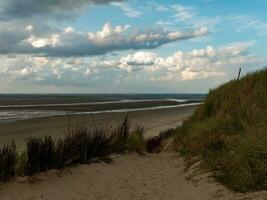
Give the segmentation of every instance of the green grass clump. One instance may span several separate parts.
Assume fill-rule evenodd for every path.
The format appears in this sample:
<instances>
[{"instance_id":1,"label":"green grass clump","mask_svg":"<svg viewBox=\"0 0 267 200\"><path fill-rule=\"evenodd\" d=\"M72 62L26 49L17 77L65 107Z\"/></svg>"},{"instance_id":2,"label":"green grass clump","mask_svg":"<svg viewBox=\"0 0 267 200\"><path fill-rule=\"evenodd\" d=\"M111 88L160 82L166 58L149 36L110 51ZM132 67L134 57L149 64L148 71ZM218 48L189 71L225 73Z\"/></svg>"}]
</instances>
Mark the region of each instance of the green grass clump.
<instances>
[{"instance_id":1,"label":"green grass clump","mask_svg":"<svg viewBox=\"0 0 267 200\"><path fill-rule=\"evenodd\" d=\"M71 163L87 163L93 158L105 158L111 153L110 148L110 141L109 136L105 128L91 127L86 127L82 126L77 128L70 131L63 142L63 148L64 149L60 150L62 147L59 143L58 148L58 152L62 152L61 154L63 157L59 160L65 160L62 165L67 165ZM64 158L64 156L68 158Z\"/></svg>"},{"instance_id":2,"label":"green grass clump","mask_svg":"<svg viewBox=\"0 0 267 200\"><path fill-rule=\"evenodd\" d=\"M143 127L136 127L135 129L131 130L130 129L130 124L129 120L128 115L127 115L122 122L118 124L118 126L114 128L111 132L110 136L111 144L111 151L115 153L138 152L136 153L142 154L143 151L145 151L145 141L143 135L144 130Z\"/></svg>"},{"instance_id":3,"label":"green grass clump","mask_svg":"<svg viewBox=\"0 0 267 200\"><path fill-rule=\"evenodd\" d=\"M46 171L50 169L62 169L67 166L80 163L85 164L95 161L100 161L111 162L109 155L113 153L119 153L136 152L141 155L145 150L145 141L143 137L144 128L138 127L131 131L130 124L127 115L125 119L114 128L108 129L92 125L87 127L87 124L80 124L74 128L70 127L67 133L63 138L56 140L50 136L40 137L31 137L26 140L26 150L19 153L16 150L15 144L6 145L0 148L0 183L8 180L16 175L21 176L25 175L32 176L40 172Z\"/></svg>"},{"instance_id":4,"label":"green grass clump","mask_svg":"<svg viewBox=\"0 0 267 200\"><path fill-rule=\"evenodd\" d=\"M27 149L26 151L27 159L25 171L25 174L30 176L37 173L41 172L46 171L55 167L55 143L51 136L47 136L43 138L28 138L26 142Z\"/></svg>"},{"instance_id":5,"label":"green grass clump","mask_svg":"<svg viewBox=\"0 0 267 200\"><path fill-rule=\"evenodd\" d=\"M8 145L4 145L1 149L0 147L0 183L1 181L3 182L7 181L15 175L16 157L17 156L16 147L14 143L12 143Z\"/></svg>"},{"instance_id":6,"label":"green grass clump","mask_svg":"<svg viewBox=\"0 0 267 200\"><path fill-rule=\"evenodd\" d=\"M131 152L135 152L142 155L145 150L145 141L143 136L144 128L142 127L138 127L132 131L127 137L125 141L125 143L124 147L126 151Z\"/></svg>"},{"instance_id":7,"label":"green grass clump","mask_svg":"<svg viewBox=\"0 0 267 200\"><path fill-rule=\"evenodd\" d=\"M57 141L53 140L51 136L47 136L43 138L29 138L26 142L27 149L26 150L25 174L31 176L37 173L49 170L50 169L62 169L66 166L77 163L85 164L97 159L97 160L110 161L109 156L110 154L115 153L136 152L140 155L145 149L145 142L143 136L143 128L138 127L132 131L130 131L130 124L127 115L124 120L117 127L108 130L104 128L93 126L88 126L85 124L79 124L79 126L69 129L65 137L58 140ZM19 166L20 172L23 167ZM24 161L25 158L21 157Z\"/></svg>"},{"instance_id":8,"label":"green grass clump","mask_svg":"<svg viewBox=\"0 0 267 200\"><path fill-rule=\"evenodd\" d=\"M177 128L175 141L177 150L189 158L194 156L198 156L203 159L209 168L213 170L216 178L234 190L243 192L267 189L267 70L263 70L246 76L240 80L235 80L210 91L203 105L201 105L189 119L185 121L182 127Z\"/></svg>"},{"instance_id":9,"label":"green grass clump","mask_svg":"<svg viewBox=\"0 0 267 200\"><path fill-rule=\"evenodd\" d=\"M169 129L167 130L162 132L157 136L151 137L153 138L148 138L146 142L146 150L150 153L160 153L164 148L164 144L166 140L174 135L175 135L176 129Z\"/></svg>"}]
</instances>

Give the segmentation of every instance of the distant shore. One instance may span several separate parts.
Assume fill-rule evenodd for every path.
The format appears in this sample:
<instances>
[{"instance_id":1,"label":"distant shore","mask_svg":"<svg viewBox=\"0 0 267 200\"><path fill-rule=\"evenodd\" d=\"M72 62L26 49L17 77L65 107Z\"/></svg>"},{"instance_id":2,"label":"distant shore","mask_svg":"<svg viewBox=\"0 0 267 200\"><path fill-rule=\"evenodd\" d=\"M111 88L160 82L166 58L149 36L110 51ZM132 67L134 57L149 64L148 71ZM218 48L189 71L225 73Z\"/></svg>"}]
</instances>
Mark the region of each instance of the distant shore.
<instances>
[{"instance_id":1,"label":"distant shore","mask_svg":"<svg viewBox=\"0 0 267 200\"><path fill-rule=\"evenodd\" d=\"M17 121L4 124L0 124L0 138L1 144L3 144L14 140L19 148L23 148L24 141L27 137L34 136L39 136L50 135L56 138L62 137L65 133L68 126L74 126L78 123L86 123L91 124L93 123L100 126L108 127L117 122L121 120L128 112L116 113L108 113L92 114L76 115L58 116L46 117ZM196 109L197 105L190 105L190 106L171 108L172 109L165 108L161 109L129 112L129 118L132 124L133 125L137 125L144 126L145 130L145 137L150 137L156 135L161 131L171 128L173 128L181 124L181 122L192 114L195 109Z\"/></svg>"}]
</instances>

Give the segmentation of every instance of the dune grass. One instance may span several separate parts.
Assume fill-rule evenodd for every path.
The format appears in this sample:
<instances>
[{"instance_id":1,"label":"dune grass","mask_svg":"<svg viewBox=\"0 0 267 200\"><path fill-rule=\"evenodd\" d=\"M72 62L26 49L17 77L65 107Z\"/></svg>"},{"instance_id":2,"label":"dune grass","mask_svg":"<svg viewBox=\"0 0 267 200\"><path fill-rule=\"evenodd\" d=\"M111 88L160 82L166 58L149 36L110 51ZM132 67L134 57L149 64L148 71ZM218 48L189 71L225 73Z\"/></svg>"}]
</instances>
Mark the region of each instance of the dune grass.
<instances>
[{"instance_id":1,"label":"dune grass","mask_svg":"<svg viewBox=\"0 0 267 200\"><path fill-rule=\"evenodd\" d=\"M130 123L127 115L124 119L122 123L117 126L119 127L114 128L111 132L110 136L111 142L111 146L112 152L119 153L124 153L133 151L142 154L143 151L145 151L145 141L143 136L144 130L144 128L142 127L137 126L136 128L131 131L130 130Z\"/></svg>"},{"instance_id":2,"label":"dune grass","mask_svg":"<svg viewBox=\"0 0 267 200\"><path fill-rule=\"evenodd\" d=\"M75 164L87 164L94 161L101 161L110 162L111 160L109 156L115 153L122 153L135 152L142 155L145 151L146 144L143 135L144 128L140 127L136 127L135 129L131 129L128 117L127 115L123 121L113 128L104 128L93 125L88 126L85 124L80 124L75 127L70 127L67 132L64 138L56 140L50 136L40 137L31 137L26 140L26 150L18 154L14 142L10 145L6 145L0 148L0 183L8 180L16 175L25 175L32 176L40 172L46 171L50 169L62 169L67 166Z\"/></svg>"},{"instance_id":3,"label":"dune grass","mask_svg":"<svg viewBox=\"0 0 267 200\"><path fill-rule=\"evenodd\" d=\"M152 137L147 139L146 144L146 148L147 152L152 153L158 153L162 152L164 148L164 144L167 139L174 136L176 133L176 129L168 129L165 131L163 131L159 133L159 135Z\"/></svg>"},{"instance_id":4,"label":"dune grass","mask_svg":"<svg viewBox=\"0 0 267 200\"><path fill-rule=\"evenodd\" d=\"M36 173L46 171L50 169L54 168L55 156L55 141L49 136L47 136L43 138L32 138L32 137L27 139L26 144L27 148L26 149L27 160L25 168L25 174L30 176Z\"/></svg>"},{"instance_id":5,"label":"dune grass","mask_svg":"<svg viewBox=\"0 0 267 200\"><path fill-rule=\"evenodd\" d=\"M250 74L239 80L234 80L215 89L210 91L203 105L200 106L191 117L183 123L182 127L177 128L175 142L177 150L188 158L197 157L204 160L207 166L213 171L216 178L229 187L239 192L243 192L267 189L267 69Z\"/></svg>"},{"instance_id":6,"label":"dune grass","mask_svg":"<svg viewBox=\"0 0 267 200\"><path fill-rule=\"evenodd\" d=\"M4 182L8 180L14 176L15 174L16 159L17 155L16 148L15 144L13 142L9 145L5 145L1 148L0 149L0 181Z\"/></svg>"}]
</instances>

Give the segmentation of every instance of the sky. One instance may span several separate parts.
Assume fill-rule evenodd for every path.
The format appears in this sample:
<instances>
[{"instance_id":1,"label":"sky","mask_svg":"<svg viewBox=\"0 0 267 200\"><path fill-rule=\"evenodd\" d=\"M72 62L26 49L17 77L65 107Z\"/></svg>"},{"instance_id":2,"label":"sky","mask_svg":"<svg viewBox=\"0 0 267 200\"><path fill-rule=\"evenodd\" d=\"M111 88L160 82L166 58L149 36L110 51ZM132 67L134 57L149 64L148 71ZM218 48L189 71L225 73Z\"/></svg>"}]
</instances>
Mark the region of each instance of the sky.
<instances>
[{"instance_id":1,"label":"sky","mask_svg":"<svg viewBox=\"0 0 267 200\"><path fill-rule=\"evenodd\" d=\"M205 93L225 82L236 78L239 68L242 67L242 75L264 68L267 64L267 11L267 1L260 0L153 0L144 1L140 0L50 0L43 1L28 0L0 0L0 93Z\"/></svg>"}]
</instances>

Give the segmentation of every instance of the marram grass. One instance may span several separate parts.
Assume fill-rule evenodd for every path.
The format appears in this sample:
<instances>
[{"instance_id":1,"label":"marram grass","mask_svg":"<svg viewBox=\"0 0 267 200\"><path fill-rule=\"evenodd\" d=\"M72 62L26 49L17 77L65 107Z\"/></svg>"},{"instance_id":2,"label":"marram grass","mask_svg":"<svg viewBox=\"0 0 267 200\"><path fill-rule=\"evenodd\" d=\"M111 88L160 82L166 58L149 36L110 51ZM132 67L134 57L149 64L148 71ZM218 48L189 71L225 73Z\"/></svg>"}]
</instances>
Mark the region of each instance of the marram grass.
<instances>
[{"instance_id":1,"label":"marram grass","mask_svg":"<svg viewBox=\"0 0 267 200\"><path fill-rule=\"evenodd\" d=\"M198 157L204 160L207 166L213 171L216 178L229 187L239 192L253 191L267 189L267 70L263 70L250 74L239 80L234 80L221 86L218 88L210 91L203 105L201 105L189 119L183 123L182 127L177 129L175 143L178 150L187 157Z\"/></svg>"},{"instance_id":2,"label":"marram grass","mask_svg":"<svg viewBox=\"0 0 267 200\"><path fill-rule=\"evenodd\" d=\"M18 153L14 143L0 147L0 182L4 182L7 181L16 175L20 176L25 175L31 176L40 172L46 171L50 169L62 169L67 166L78 163L85 164L98 160L101 161L110 161L109 155L115 153L137 152L139 154L143 154L146 148L146 143L143 137L143 133L144 129L140 127L136 127L135 129L131 130L127 115L124 120L114 128L110 129L107 129L95 126L87 126L85 123L74 128L69 128L69 129L65 137L57 140L53 139L51 136L39 137L31 137L26 140L26 150L22 152Z\"/></svg>"}]
</instances>

